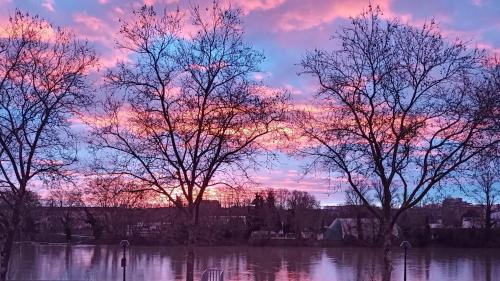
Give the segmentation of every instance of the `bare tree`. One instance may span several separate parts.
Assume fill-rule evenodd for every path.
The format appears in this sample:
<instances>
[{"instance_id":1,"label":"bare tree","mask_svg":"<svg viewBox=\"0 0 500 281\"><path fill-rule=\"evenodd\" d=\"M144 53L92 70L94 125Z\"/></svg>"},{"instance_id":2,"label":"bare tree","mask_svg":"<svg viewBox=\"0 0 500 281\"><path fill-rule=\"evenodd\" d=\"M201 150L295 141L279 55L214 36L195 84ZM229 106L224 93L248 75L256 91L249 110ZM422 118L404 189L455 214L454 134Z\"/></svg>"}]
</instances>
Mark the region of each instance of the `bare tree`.
<instances>
[{"instance_id":1,"label":"bare tree","mask_svg":"<svg viewBox=\"0 0 500 281\"><path fill-rule=\"evenodd\" d=\"M16 11L7 24L2 27L0 42L0 185L3 190L11 191L16 197L11 201L1 196L8 209L0 215L1 222L6 231L2 235L2 260L0 270L0 279L5 281L14 237L19 225L20 215L23 211L26 195L29 188L38 186L40 182L34 179L47 179L63 175L67 167L76 161L76 141L70 129L70 118L80 106L88 104L88 93L85 81L86 75L96 63L96 56L88 43L77 41L70 31L53 27L43 19Z\"/></svg>"},{"instance_id":2,"label":"bare tree","mask_svg":"<svg viewBox=\"0 0 500 281\"><path fill-rule=\"evenodd\" d=\"M154 194L150 191L143 191L137 182L127 181L118 176L111 176L105 175L103 176L94 177L89 179L84 191L84 201L87 206L106 208L142 208L154 206L157 198L153 198L158 194Z\"/></svg>"},{"instance_id":3,"label":"bare tree","mask_svg":"<svg viewBox=\"0 0 500 281\"><path fill-rule=\"evenodd\" d=\"M292 228L296 235L299 239L303 238L302 234L305 230L309 230L319 227L314 219L318 215L314 212L321 207L319 203L312 194L304 191L293 190L288 197L287 202L287 207L291 215L290 218L290 223Z\"/></svg>"},{"instance_id":4,"label":"bare tree","mask_svg":"<svg viewBox=\"0 0 500 281\"><path fill-rule=\"evenodd\" d=\"M497 152L491 151L487 151L486 153L482 153L473 159L466 168L459 180L461 185L461 188L465 195L469 197L476 202L480 204L484 207L484 225L486 240L487 242L491 237L491 231L495 224L492 218L493 209L495 205L499 203L500 195L500 157Z\"/></svg>"},{"instance_id":5,"label":"bare tree","mask_svg":"<svg viewBox=\"0 0 500 281\"><path fill-rule=\"evenodd\" d=\"M244 207L250 205L252 198L253 193L251 187L245 186L237 185L239 186L226 186L217 188L216 195L217 200L222 204L220 205L227 208L236 207Z\"/></svg>"},{"instance_id":6,"label":"bare tree","mask_svg":"<svg viewBox=\"0 0 500 281\"><path fill-rule=\"evenodd\" d=\"M71 244L72 235L75 223L75 218L74 213L76 208L84 206L82 190L79 189L72 185L67 185L65 186L59 186L50 190L47 197L49 204L50 208L49 210L59 215L59 217L63 231L66 237L66 241Z\"/></svg>"},{"instance_id":7,"label":"bare tree","mask_svg":"<svg viewBox=\"0 0 500 281\"><path fill-rule=\"evenodd\" d=\"M304 113L297 120L305 137L316 144L303 152L314 159L313 165L318 165L345 178L349 186L359 197L371 213L380 220L383 234L384 263L383 280L390 280L392 268L391 261L391 244L393 227L402 213L417 204L460 166L482 150L498 142L498 134L493 131L492 113L498 111L482 101L488 98L498 99L498 95L484 95L476 90L482 76L484 54L476 50L470 50L459 40L449 42L443 39L434 21L419 28L400 23L396 20L382 20L380 11L371 7L353 20L350 25L341 29L333 38L337 44L334 51L315 50L307 53L302 61L303 73L313 76L319 85L317 99L321 114ZM373 191L378 185L381 202L371 203L361 188L374 182Z\"/></svg>"},{"instance_id":8,"label":"bare tree","mask_svg":"<svg viewBox=\"0 0 500 281\"><path fill-rule=\"evenodd\" d=\"M101 236L103 232L114 237L124 237L127 230L127 225L134 223L132 213L132 209L141 208L150 208L158 206L165 206L160 198L158 198L158 194L151 191L141 189L139 182L135 181L125 180L121 176L105 175L99 175L95 176L88 176L86 185L84 189L84 201L86 206L85 211L87 217L87 221L93 229L95 237Z\"/></svg>"},{"instance_id":9,"label":"bare tree","mask_svg":"<svg viewBox=\"0 0 500 281\"><path fill-rule=\"evenodd\" d=\"M184 211L190 224L188 241L189 249L187 272L187 280L192 280L194 253L191 246L195 244L198 221L198 209L208 187L231 185L231 180L239 174L245 175L258 152L266 150L262 137L277 132L284 115L286 96L281 92L269 92L262 84L252 81L251 75L263 60L263 55L244 42L239 10L223 9L216 1L212 7L207 9L191 8L190 13L195 32L186 38L180 38L182 23L179 13L156 13L152 7L144 7L134 13L135 18L123 22L118 45L133 54L131 63L121 63L118 68L110 71L107 76L109 86L122 91L109 99L105 105L106 115L100 119L94 133L94 147L111 152L110 161L111 173L123 175L142 182L142 187L160 193ZM175 200L178 195L183 200Z\"/></svg>"},{"instance_id":10,"label":"bare tree","mask_svg":"<svg viewBox=\"0 0 500 281\"><path fill-rule=\"evenodd\" d=\"M366 201L370 202L373 200L369 197L371 196L370 188L372 187L366 185L362 186L360 184L359 188L359 192L361 196L353 190L349 188L344 191L345 197L345 203L348 205L358 206L362 206L365 205L363 199L363 197Z\"/></svg>"},{"instance_id":11,"label":"bare tree","mask_svg":"<svg viewBox=\"0 0 500 281\"><path fill-rule=\"evenodd\" d=\"M278 208L281 209L285 209L286 206L289 198L291 194L289 190L285 188L281 188L276 190L275 189L276 203Z\"/></svg>"}]
</instances>

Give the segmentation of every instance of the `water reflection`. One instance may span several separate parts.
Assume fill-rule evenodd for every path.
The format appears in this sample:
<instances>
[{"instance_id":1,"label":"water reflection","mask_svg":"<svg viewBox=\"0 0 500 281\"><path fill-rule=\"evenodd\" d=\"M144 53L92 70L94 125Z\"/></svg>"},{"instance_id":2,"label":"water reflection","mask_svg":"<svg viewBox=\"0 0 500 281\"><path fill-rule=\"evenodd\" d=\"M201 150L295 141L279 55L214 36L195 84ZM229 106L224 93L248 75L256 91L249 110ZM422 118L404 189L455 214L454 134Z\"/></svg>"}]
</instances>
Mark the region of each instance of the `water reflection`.
<instances>
[{"instance_id":1,"label":"water reflection","mask_svg":"<svg viewBox=\"0 0 500 281\"><path fill-rule=\"evenodd\" d=\"M379 280L381 267L380 252L376 249L346 248L267 248L245 247L201 247L196 250L195 280L199 280L201 271L207 267L224 268L226 281L271 281L292 280L318 281L329 280L360 281ZM122 274L120 266L121 250L120 246L81 246L16 244L10 275L10 280L121 280ZM414 249L408 253L408 267L409 281L464 281L468 280L493 281L495 277L500 275L500 252L489 249ZM185 276L185 263L186 251L181 247L131 247L127 254L128 262L127 275L129 280L183 280ZM402 280L402 252L395 252L393 280Z\"/></svg>"}]
</instances>

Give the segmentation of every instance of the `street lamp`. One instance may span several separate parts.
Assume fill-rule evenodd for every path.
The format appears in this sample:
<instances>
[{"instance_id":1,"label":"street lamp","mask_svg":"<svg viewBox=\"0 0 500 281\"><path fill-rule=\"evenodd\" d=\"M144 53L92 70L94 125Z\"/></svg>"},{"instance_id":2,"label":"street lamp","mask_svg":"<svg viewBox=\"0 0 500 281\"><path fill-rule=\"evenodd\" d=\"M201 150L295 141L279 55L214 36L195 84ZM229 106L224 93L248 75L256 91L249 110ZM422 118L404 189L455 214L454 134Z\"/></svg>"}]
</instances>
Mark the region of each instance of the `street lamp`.
<instances>
[{"instance_id":1,"label":"street lamp","mask_svg":"<svg viewBox=\"0 0 500 281\"><path fill-rule=\"evenodd\" d=\"M406 240L402 242L400 246L401 247L404 249L404 281L407 281L407 249L411 247L411 244L407 241Z\"/></svg>"},{"instance_id":2,"label":"street lamp","mask_svg":"<svg viewBox=\"0 0 500 281\"><path fill-rule=\"evenodd\" d=\"M123 269L123 281L126 281L126 256L125 258L126 253L126 249L130 244L128 240L122 240L120 243L120 245L123 249L123 256L121 260L121 266Z\"/></svg>"}]
</instances>

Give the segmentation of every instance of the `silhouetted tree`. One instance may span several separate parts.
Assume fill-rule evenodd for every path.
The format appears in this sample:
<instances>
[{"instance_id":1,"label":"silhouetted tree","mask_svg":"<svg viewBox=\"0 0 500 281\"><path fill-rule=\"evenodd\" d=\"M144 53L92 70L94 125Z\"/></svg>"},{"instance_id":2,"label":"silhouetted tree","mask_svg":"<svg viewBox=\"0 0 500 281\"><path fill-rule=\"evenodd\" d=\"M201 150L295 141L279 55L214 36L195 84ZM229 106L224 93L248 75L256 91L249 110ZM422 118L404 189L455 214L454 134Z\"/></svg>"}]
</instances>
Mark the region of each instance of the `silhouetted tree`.
<instances>
[{"instance_id":1,"label":"silhouetted tree","mask_svg":"<svg viewBox=\"0 0 500 281\"><path fill-rule=\"evenodd\" d=\"M76 39L69 30L52 27L49 23L38 17L16 11L6 24L1 27L0 50L0 186L3 190L1 195L8 191L15 195L14 201L10 201L0 195L7 208L0 213L0 222L4 230L1 234L1 251L0 280L6 279L14 236L19 226L21 215L24 211L28 187L35 187L33 179L47 180L66 175L64 169L76 161L76 140L70 130L70 119L78 109L87 104L89 99L89 92L85 82L86 76L96 62L96 57L88 44Z\"/></svg>"},{"instance_id":2,"label":"silhouetted tree","mask_svg":"<svg viewBox=\"0 0 500 281\"><path fill-rule=\"evenodd\" d=\"M90 225L92 232L93 235L96 240L98 240L101 238L104 228L101 221L99 221L96 217L91 211L86 208L85 211L86 217L85 222Z\"/></svg>"},{"instance_id":3,"label":"silhouetted tree","mask_svg":"<svg viewBox=\"0 0 500 281\"><path fill-rule=\"evenodd\" d=\"M156 194L147 190L142 190L138 183L133 181L127 181L123 178L119 176L107 175L92 177L90 177L83 191L84 195L84 200L87 206L107 208L141 208L153 206L153 200L158 199L154 197Z\"/></svg>"},{"instance_id":4,"label":"silhouetted tree","mask_svg":"<svg viewBox=\"0 0 500 281\"><path fill-rule=\"evenodd\" d=\"M287 206L289 210L290 214L290 222L291 227L296 234L300 238L302 233L305 229L309 229L309 230L320 227L314 219L316 217L314 211L320 207L319 203L312 195L307 192L294 190L290 194L287 201Z\"/></svg>"},{"instance_id":5,"label":"silhouetted tree","mask_svg":"<svg viewBox=\"0 0 500 281\"><path fill-rule=\"evenodd\" d=\"M73 227L74 219L72 216L71 210L63 213L60 218L62 226L63 226L63 232L65 235L67 243L71 243L72 237L72 231Z\"/></svg>"},{"instance_id":6,"label":"silhouetted tree","mask_svg":"<svg viewBox=\"0 0 500 281\"><path fill-rule=\"evenodd\" d=\"M73 229L75 222L74 212L76 207L84 207L84 204L82 196L82 191L69 184L68 186L61 186L53 188L49 191L48 200L51 210L57 212L59 219L61 223L62 229L68 243L70 243L72 239Z\"/></svg>"},{"instance_id":7,"label":"silhouetted tree","mask_svg":"<svg viewBox=\"0 0 500 281\"><path fill-rule=\"evenodd\" d=\"M314 144L303 152L314 159L313 163L346 179L348 185L361 199L370 212L380 220L383 233L384 265L383 280L391 280L391 244L393 227L401 213L417 204L459 167L481 151L498 142L498 134L492 131L495 121L493 117L499 111L485 101L498 98L498 94L491 96L477 87L483 83L484 54L476 50L469 50L464 43L458 40L449 42L442 37L434 22L428 23L419 28L401 23L397 20L382 20L380 10L371 8L351 20L351 25L340 30L332 39L338 43L333 51L315 50L307 53L302 61L303 73L313 76L319 85L317 112L300 114L296 121L307 140ZM370 203L360 188L373 185L372 189L379 187L380 202Z\"/></svg>"},{"instance_id":8,"label":"silhouetted tree","mask_svg":"<svg viewBox=\"0 0 500 281\"><path fill-rule=\"evenodd\" d=\"M287 202L290 195L290 191L289 190L284 188L279 188L281 189L276 189L274 192L276 199L276 204L278 208L282 209L286 208Z\"/></svg>"},{"instance_id":9,"label":"silhouetted tree","mask_svg":"<svg viewBox=\"0 0 500 281\"><path fill-rule=\"evenodd\" d=\"M123 21L117 47L131 52L130 61L121 63L107 74L108 89L117 89L116 94L109 97L104 105L105 115L94 125L93 146L111 153L101 167L108 172L124 175L139 181L144 188L155 191L174 203L176 195L182 196L185 206L177 206L184 211L189 223L187 280L192 280L192 271L194 264L194 252L192 247L196 242L199 207L207 188L218 185L230 185L238 172L245 174L247 169L255 163L255 154L267 150L262 137L278 131L280 123L284 118L285 103L287 98L282 92L270 91L263 85L252 80L251 74L259 70L263 55L244 42L239 10L222 8L216 0L213 6L205 10L194 6L190 11L194 32L186 38L181 38L182 22L180 13L157 12L151 7L145 6L134 14L133 18Z\"/></svg>"},{"instance_id":10,"label":"silhouetted tree","mask_svg":"<svg viewBox=\"0 0 500 281\"><path fill-rule=\"evenodd\" d=\"M489 240L491 235L491 231L494 226L495 222L492 218L493 209L495 205L499 203L500 195L500 157L496 151L489 151L481 154L470 162L467 168L462 175L462 180L463 184L462 189L467 196L484 207L484 227L486 236L486 240Z\"/></svg>"},{"instance_id":11,"label":"silhouetted tree","mask_svg":"<svg viewBox=\"0 0 500 281\"><path fill-rule=\"evenodd\" d=\"M248 225L248 234L251 234L252 231L263 230L265 229L265 219L266 213L265 202L265 198L261 192L256 192L254 198L251 202L251 208L249 212Z\"/></svg>"}]
</instances>

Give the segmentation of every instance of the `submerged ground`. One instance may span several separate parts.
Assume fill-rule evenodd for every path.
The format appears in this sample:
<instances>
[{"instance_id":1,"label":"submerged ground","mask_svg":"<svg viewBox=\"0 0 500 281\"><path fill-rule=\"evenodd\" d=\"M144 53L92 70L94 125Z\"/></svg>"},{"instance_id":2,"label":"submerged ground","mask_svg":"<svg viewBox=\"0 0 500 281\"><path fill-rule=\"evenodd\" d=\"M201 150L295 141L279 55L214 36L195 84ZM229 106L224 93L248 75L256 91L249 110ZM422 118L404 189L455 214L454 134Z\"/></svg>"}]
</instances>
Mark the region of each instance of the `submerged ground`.
<instances>
[{"instance_id":1,"label":"submerged ground","mask_svg":"<svg viewBox=\"0 0 500 281\"><path fill-rule=\"evenodd\" d=\"M340 280L347 281L377 280L380 262L378 250L369 248L315 248L239 247L202 247L197 249L197 260L195 266L195 275L198 281L201 271L207 267L223 268L225 272L224 281L302 280L307 281ZM11 280L122 280L122 269L119 264L123 253L119 246L107 245L96 246L92 245L87 246L81 245L73 246L59 245L17 244L10 273ZM493 249L435 249L411 249L408 255L408 280L417 281L470 281L491 281L500 275L500 251ZM185 272L185 250L181 247L136 247L132 246L127 254L128 259L127 280L183 280ZM398 251L394 251L394 280L402 280L403 253Z\"/></svg>"}]
</instances>

